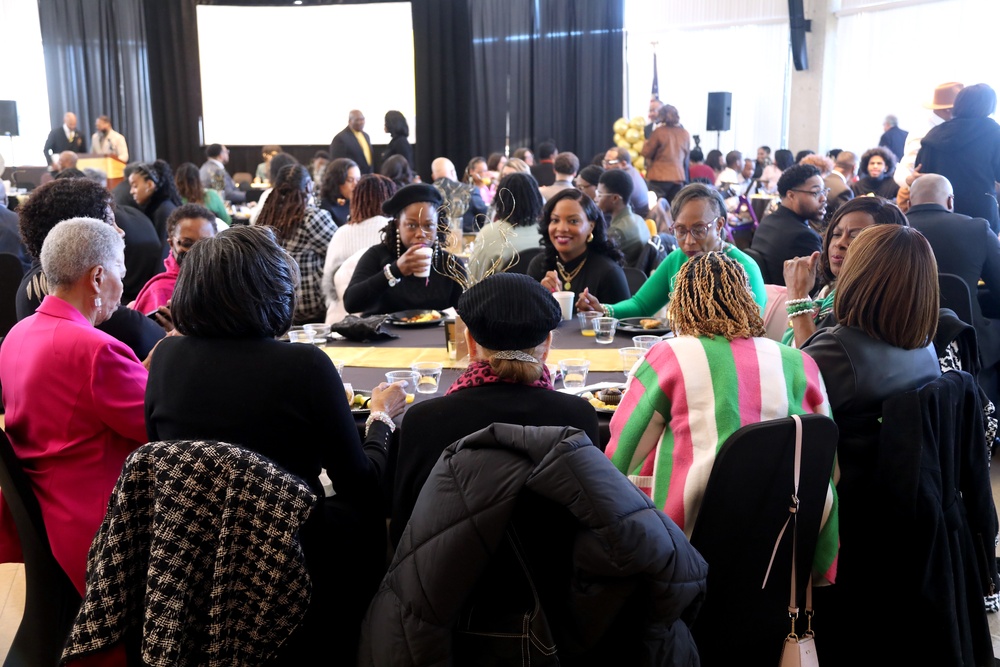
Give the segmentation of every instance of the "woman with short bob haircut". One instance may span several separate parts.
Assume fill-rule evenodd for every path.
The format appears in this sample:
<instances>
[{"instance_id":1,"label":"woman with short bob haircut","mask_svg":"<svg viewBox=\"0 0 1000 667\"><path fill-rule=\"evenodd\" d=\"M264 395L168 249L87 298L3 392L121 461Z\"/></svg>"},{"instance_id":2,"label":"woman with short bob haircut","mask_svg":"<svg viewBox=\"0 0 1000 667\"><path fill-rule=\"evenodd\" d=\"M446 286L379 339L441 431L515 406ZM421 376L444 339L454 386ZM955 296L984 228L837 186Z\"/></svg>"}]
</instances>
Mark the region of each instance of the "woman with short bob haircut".
<instances>
[{"instance_id":1,"label":"woman with short bob haircut","mask_svg":"<svg viewBox=\"0 0 1000 667\"><path fill-rule=\"evenodd\" d=\"M329 212L338 226L345 224L349 218L351 198L361 175L357 163L348 158L337 158L329 163L324 172L323 179L319 189L320 200L319 207Z\"/></svg>"},{"instance_id":2,"label":"woman with short bob haircut","mask_svg":"<svg viewBox=\"0 0 1000 667\"><path fill-rule=\"evenodd\" d=\"M502 178L498 186L493 205L494 212L493 221L483 227L476 237L469 263L469 272L474 279L479 280L492 268L494 273L507 268L514 260L516 254L530 248L538 248L541 244L541 234L538 227L544 204L537 182L531 174L514 172Z\"/></svg>"},{"instance_id":3,"label":"woman with short bob haircut","mask_svg":"<svg viewBox=\"0 0 1000 667\"><path fill-rule=\"evenodd\" d=\"M385 527L380 485L387 463L387 448L394 427L392 419L403 411L405 394L400 386L383 383L372 390L371 414L362 439L338 372L321 348L274 339L288 330L295 307L296 271L292 257L278 244L271 228L239 225L194 245L182 264L173 299L173 317L180 336L165 338L153 354L145 399L146 429L151 440L206 439L238 444L267 457L305 481L321 500L302 530L303 548L313 586L312 603L299 637L309 645L333 651L335 664L347 664L356 647L361 618L384 570ZM320 477L324 468L337 494L327 498Z\"/></svg>"}]
</instances>

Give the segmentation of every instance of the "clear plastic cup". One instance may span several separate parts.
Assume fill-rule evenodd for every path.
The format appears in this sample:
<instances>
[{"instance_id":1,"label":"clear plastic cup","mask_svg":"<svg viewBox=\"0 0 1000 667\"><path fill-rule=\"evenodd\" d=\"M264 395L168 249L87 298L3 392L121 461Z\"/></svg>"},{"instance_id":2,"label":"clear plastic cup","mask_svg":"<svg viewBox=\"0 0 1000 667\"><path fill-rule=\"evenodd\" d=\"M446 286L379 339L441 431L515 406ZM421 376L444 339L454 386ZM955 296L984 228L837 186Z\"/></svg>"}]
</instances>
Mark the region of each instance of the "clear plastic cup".
<instances>
[{"instance_id":1,"label":"clear plastic cup","mask_svg":"<svg viewBox=\"0 0 1000 667\"><path fill-rule=\"evenodd\" d=\"M415 393L418 386L420 375L418 372L411 370L396 370L385 373L388 383L392 383L404 381L403 388L406 393L406 403L412 403L415 398Z\"/></svg>"},{"instance_id":2,"label":"clear plastic cup","mask_svg":"<svg viewBox=\"0 0 1000 667\"><path fill-rule=\"evenodd\" d=\"M344 376L343 375L345 365L345 361L341 359L331 359L337 371L338 375Z\"/></svg>"},{"instance_id":3,"label":"clear plastic cup","mask_svg":"<svg viewBox=\"0 0 1000 667\"><path fill-rule=\"evenodd\" d=\"M598 311L578 311L577 316L580 326L582 335L591 337L595 336L595 332L592 321L603 315Z\"/></svg>"},{"instance_id":4,"label":"clear plastic cup","mask_svg":"<svg viewBox=\"0 0 1000 667\"><path fill-rule=\"evenodd\" d=\"M443 367L443 364L436 362L416 362L411 365L411 370L416 371L419 375L416 390L419 393L433 394L437 392Z\"/></svg>"},{"instance_id":5,"label":"clear plastic cup","mask_svg":"<svg viewBox=\"0 0 1000 667\"><path fill-rule=\"evenodd\" d=\"M599 317L594 320L593 324L595 332L596 342L600 344L610 344L613 342L616 329L618 322L617 318L607 317Z\"/></svg>"},{"instance_id":6,"label":"clear plastic cup","mask_svg":"<svg viewBox=\"0 0 1000 667\"><path fill-rule=\"evenodd\" d=\"M640 347L626 347L618 349L622 362L622 369L627 379L631 377L631 373L635 366L644 356L647 349Z\"/></svg>"},{"instance_id":7,"label":"clear plastic cup","mask_svg":"<svg viewBox=\"0 0 1000 667\"><path fill-rule=\"evenodd\" d=\"M302 329L300 330L290 330L288 333L289 341L293 343L303 343L314 344L314 333L311 331Z\"/></svg>"},{"instance_id":8,"label":"clear plastic cup","mask_svg":"<svg viewBox=\"0 0 1000 667\"><path fill-rule=\"evenodd\" d=\"M579 389L586 386L586 381L589 370L590 361L585 359L564 359L559 362L559 366L563 377L563 387L569 389Z\"/></svg>"},{"instance_id":9,"label":"clear plastic cup","mask_svg":"<svg viewBox=\"0 0 1000 667\"><path fill-rule=\"evenodd\" d=\"M632 336L632 340L635 347L639 347L645 349L649 349L657 342L662 340L661 336L647 335Z\"/></svg>"}]
</instances>

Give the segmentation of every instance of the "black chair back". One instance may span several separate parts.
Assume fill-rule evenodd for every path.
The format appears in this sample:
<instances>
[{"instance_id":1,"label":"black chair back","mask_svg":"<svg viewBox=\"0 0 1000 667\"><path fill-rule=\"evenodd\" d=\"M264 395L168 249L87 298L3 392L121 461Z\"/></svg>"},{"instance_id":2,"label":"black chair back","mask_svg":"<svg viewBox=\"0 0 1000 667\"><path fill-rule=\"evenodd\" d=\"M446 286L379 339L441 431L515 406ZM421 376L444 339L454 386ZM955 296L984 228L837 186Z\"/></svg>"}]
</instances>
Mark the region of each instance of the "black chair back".
<instances>
[{"instance_id":1,"label":"black chair back","mask_svg":"<svg viewBox=\"0 0 1000 667\"><path fill-rule=\"evenodd\" d=\"M22 468L5 433L0 430L0 486L4 502L9 508L16 524L24 558L25 572L25 602L23 616L2 667L36 667L40 665L57 665L64 645L81 603L80 595L52 554L39 505L29 479Z\"/></svg>"},{"instance_id":2,"label":"black chair back","mask_svg":"<svg viewBox=\"0 0 1000 667\"><path fill-rule=\"evenodd\" d=\"M0 253L0 337L6 336L9 331L17 321L16 306L16 295L23 276L23 266L20 260L16 255L8 253Z\"/></svg>"},{"instance_id":3,"label":"black chair back","mask_svg":"<svg viewBox=\"0 0 1000 667\"><path fill-rule=\"evenodd\" d=\"M647 275L639 268L625 266L623 269L628 285L630 293L633 297L647 280Z\"/></svg>"},{"instance_id":4,"label":"black chair back","mask_svg":"<svg viewBox=\"0 0 1000 667\"><path fill-rule=\"evenodd\" d=\"M543 246L528 248L527 250L518 251L518 259L516 263L507 269L507 272L512 273L518 273L523 274L527 273L528 267L533 258L543 251Z\"/></svg>"},{"instance_id":5,"label":"black chair back","mask_svg":"<svg viewBox=\"0 0 1000 667\"><path fill-rule=\"evenodd\" d=\"M782 640L790 628L788 612L791 571L791 526L784 534L764 589L762 585L776 540L788 516L793 484L795 425L791 417L744 426L727 439L717 455L690 540L709 564L708 593L692 629L704 666L729 665L737 654L743 664L778 664ZM797 587L801 608L812 565L839 436L838 428L832 420L822 415L803 415L803 442L799 496L797 560ZM720 642L720 633L725 627L726 640Z\"/></svg>"},{"instance_id":6,"label":"black chair back","mask_svg":"<svg viewBox=\"0 0 1000 667\"><path fill-rule=\"evenodd\" d=\"M967 284L957 274L939 273L940 299L940 307L952 309L962 322L974 326L971 295Z\"/></svg>"},{"instance_id":7,"label":"black chair back","mask_svg":"<svg viewBox=\"0 0 1000 667\"><path fill-rule=\"evenodd\" d=\"M762 278L765 284L776 284L772 280L768 273L766 263L762 255L759 251L749 247L742 249L742 252L753 259L758 266L761 272Z\"/></svg>"}]
</instances>

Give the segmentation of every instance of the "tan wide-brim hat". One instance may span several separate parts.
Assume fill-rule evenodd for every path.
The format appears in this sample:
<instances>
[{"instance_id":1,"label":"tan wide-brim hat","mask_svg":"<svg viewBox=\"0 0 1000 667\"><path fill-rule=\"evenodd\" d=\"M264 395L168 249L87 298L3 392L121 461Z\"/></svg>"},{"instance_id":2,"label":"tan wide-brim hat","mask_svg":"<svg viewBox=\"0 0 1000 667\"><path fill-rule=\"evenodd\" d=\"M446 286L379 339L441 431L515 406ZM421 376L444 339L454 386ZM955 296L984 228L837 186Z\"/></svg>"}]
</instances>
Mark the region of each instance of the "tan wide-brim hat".
<instances>
[{"instance_id":1,"label":"tan wide-brim hat","mask_svg":"<svg viewBox=\"0 0 1000 667\"><path fill-rule=\"evenodd\" d=\"M947 109L953 107L957 96L964 87L963 83L955 82L950 82L936 86L933 96L932 102L924 105L925 108L934 110L939 109Z\"/></svg>"}]
</instances>

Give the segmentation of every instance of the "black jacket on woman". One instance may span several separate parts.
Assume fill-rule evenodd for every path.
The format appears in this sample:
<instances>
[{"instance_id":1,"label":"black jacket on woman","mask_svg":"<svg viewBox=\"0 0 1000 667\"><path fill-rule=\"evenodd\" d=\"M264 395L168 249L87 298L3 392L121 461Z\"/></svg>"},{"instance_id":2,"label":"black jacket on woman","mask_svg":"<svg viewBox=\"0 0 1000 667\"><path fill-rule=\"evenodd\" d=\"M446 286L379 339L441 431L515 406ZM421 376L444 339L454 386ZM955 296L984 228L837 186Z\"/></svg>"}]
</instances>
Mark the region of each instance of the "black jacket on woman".
<instances>
[{"instance_id":1,"label":"black jacket on woman","mask_svg":"<svg viewBox=\"0 0 1000 667\"><path fill-rule=\"evenodd\" d=\"M586 263L571 281L569 290L578 295L587 287L590 293L598 296L603 303L617 303L628 299L632 296L622 267L606 256L595 252L587 252L563 266L570 274L585 261ZM543 250L530 263L527 270L528 275L537 280L542 280L547 272L557 270L555 261L549 259L547 252ZM575 300L573 307L575 313Z\"/></svg>"},{"instance_id":2,"label":"black jacket on woman","mask_svg":"<svg viewBox=\"0 0 1000 667\"><path fill-rule=\"evenodd\" d=\"M412 152L412 147L406 136L394 136L390 141L386 149L382 152L380 164L384 164L386 160L394 155L401 155L406 158L411 170L415 169Z\"/></svg>"},{"instance_id":3,"label":"black jacket on woman","mask_svg":"<svg viewBox=\"0 0 1000 667\"><path fill-rule=\"evenodd\" d=\"M954 190L954 212L987 220L995 234L1000 230L1000 216L997 205L995 183L1000 180L1000 126L992 118L955 118L930 130L923 139L916 163L921 166L921 173L937 173L949 179Z\"/></svg>"},{"instance_id":4,"label":"black jacket on woman","mask_svg":"<svg viewBox=\"0 0 1000 667\"><path fill-rule=\"evenodd\" d=\"M579 429L494 424L448 447L428 478L389 570L371 604L363 626L358 665L382 666L500 664L554 664L552 652L542 656L538 646L521 641L526 625L551 648L562 665L696 666L698 653L689 629L705 592L707 564L672 521L610 464L609 460ZM487 632L514 630L513 642L502 637L471 636L459 628L475 628ZM538 596L534 596L516 554L521 554ZM501 655L509 662L486 662Z\"/></svg>"}]
</instances>

